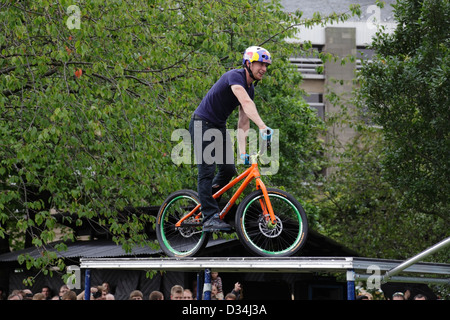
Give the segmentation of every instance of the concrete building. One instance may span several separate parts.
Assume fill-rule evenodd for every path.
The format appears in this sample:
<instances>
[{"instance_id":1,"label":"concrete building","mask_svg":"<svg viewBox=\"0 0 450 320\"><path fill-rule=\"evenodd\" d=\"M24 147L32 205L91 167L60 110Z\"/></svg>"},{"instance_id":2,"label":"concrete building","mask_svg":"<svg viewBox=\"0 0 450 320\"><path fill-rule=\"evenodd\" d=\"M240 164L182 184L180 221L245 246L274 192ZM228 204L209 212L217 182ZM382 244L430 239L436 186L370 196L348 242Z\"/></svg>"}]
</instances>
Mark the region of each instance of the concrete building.
<instances>
[{"instance_id":1,"label":"concrete building","mask_svg":"<svg viewBox=\"0 0 450 320\"><path fill-rule=\"evenodd\" d=\"M350 13L349 8L351 4L359 4L361 8L361 17L353 17L346 21L331 25L317 26L311 28L299 27L296 37L287 40L294 43L301 43L310 42L314 50L318 52L326 52L340 58L352 56L357 59L349 60L343 65L340 60L323 63L322 60L313 55L307 56L292 57L291 61L303 75L304 81L301 86L307 94L306 99L310 106L317 109L318 115L326 121L342 111L342 104L351 112L352 108L350 101L355 85L354 79L363 59L370 60L373 54L372 50L368 49L373 37L382 26L386 32L392 32L395 28L395 24L392 5L396 0L385 1L385 6L381 9L374 4L375 0L282 0L281 2L287 12L303 11L303 18L312 18L314 13L318 12L324 17L334 13ZM327 143L332 143L335 147L343 146L354 137L355 133L349 126L332 124L329 129L325 138ZM332 92L340 97L340 104L334 104L326 98ZM328 167L326 174L332 173L333 169ZM324 71L318 72L318 68Z\"/></svg>"}]
</instances>

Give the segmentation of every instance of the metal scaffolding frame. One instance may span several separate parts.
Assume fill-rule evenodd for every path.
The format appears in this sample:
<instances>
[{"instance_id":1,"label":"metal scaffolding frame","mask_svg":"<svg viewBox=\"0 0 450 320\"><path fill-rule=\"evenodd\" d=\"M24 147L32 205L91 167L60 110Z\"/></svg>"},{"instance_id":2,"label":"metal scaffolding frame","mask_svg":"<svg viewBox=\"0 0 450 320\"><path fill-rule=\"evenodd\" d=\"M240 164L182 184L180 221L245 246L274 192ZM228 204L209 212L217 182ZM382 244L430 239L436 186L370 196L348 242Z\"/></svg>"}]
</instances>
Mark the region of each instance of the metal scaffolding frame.
<instances>
[{"instance_id":1,"label":"metal scaffolding frame","mask_svg":"<svg viewBox=\"0 0 450 320\"><path fill-rule=\"evenodd\" d=\"M199 257L195 258L100 258L89 259L83 258L80 261L80 268L86 269L86 278L89 282L91 269L117 269L140 270L153 270L199 272L205 270L207 275L212 270L220 272L274 272L297 273L324 272L345 272L347 281L347 300L355 300L355 280L364 280L376 282L400 282L450 284L450 278L446 278L450 273L450 264L417 262L414 258L411 264L395 260L377 259L354 257L295 257L283 258L237 257L228 258L220 257ZM409 277L394 276L402 272L414 275ZM205 288L209 290L208 279L205 279ZM389 277L383 276L383 272ZM392 274L393 269L396 273Z\"/></svg>"}]
</instances>

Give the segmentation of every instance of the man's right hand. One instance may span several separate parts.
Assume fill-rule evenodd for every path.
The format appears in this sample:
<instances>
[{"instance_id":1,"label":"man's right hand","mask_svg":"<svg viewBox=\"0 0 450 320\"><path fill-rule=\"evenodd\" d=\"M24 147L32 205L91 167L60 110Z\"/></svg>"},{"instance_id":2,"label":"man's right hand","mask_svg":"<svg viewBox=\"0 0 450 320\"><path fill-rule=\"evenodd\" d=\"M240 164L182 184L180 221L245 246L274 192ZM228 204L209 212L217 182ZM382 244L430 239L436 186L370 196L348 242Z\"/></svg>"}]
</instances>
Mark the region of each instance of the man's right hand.
<instances>
[{"instance_id":1,"label":"man's right hand","mask_svg":"<svg viewBox=\"0 0 450 320\"><path fill-rule=\"evenodd\" d=\"M272 137L274 130L266 126L264 129L260 129L260 133L263 140L268 140L270 141Z\"/></svg>"}]
</instances>

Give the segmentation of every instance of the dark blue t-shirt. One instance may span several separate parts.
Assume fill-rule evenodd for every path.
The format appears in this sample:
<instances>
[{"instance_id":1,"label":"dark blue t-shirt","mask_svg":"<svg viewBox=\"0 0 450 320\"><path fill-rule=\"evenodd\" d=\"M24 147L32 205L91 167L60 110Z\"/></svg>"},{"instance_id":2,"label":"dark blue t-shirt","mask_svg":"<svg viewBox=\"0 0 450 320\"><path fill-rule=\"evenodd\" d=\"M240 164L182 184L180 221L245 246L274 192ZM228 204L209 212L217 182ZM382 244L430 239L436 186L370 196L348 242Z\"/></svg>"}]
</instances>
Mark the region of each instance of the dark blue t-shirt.
<instances>
[{"instance_id":1,"label":"dark blue t-shirt","mask_svg":"<svg viewBox=\"0 0 450 320\"><path fill-rule=\"evenodd\" d=\"M232 112L240 103L234 94L231 89L231 85L241 85L247 92L252 100L254 99L254 87L252 82L250 87L247 85L245 69L235 69L225 73L213 86L208 92L197 108L194 113L205 120L209 121L218 126L223 127L226 125L226 120Z\"/></svg>"}]
</instances>

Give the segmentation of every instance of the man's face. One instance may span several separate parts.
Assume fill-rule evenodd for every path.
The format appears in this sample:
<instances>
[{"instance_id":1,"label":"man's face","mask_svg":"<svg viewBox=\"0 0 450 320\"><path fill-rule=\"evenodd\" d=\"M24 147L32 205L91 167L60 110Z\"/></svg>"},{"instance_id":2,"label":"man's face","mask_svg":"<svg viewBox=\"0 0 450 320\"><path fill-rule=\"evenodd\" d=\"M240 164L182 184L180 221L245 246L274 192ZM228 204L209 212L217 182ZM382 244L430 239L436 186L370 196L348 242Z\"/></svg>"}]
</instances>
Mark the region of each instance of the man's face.
<instances>
[{"instance_id":1,"label":"man's face","mask_svg":"<svg viewBox=\"0 0 450 320\"><path fill-rule=\"evenodd\" d=\"M250 69L257 81L258 80L262 80L263 77L267 70L268 63L256 61L250 64Z\"/></svg>"},{"instance_id":2,"label":"man's face","mask_svg":"<svg viewBox=\"0 0 450 320\"><path fill-rule=\"evenodd\" d=\"M185 291L183 294L183 299L186 300L193 300L192 293L188 291Z\"/></svg>"},{"instance_id":3,"label":"man's face","mask_svg":"<svg viewBox=\"0 0 450 320\"><path fill-rule=\"evenodd\" d=\"M50 295L50 290L47 288L42 288L42 292L46 298L47 297Z\"/></svg>"},{"instance_id":4,"label":"man's face","mask_svg":"<svg viewBox=\"0 0 450 320\"><path fill-rule=\"evenodd\" d=\"M171 295L171 300L182 300L183 298L183 292L175 292L175 293Z\"/></svg>"}]
</instances>

